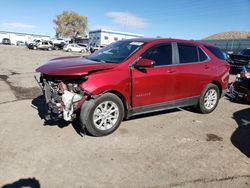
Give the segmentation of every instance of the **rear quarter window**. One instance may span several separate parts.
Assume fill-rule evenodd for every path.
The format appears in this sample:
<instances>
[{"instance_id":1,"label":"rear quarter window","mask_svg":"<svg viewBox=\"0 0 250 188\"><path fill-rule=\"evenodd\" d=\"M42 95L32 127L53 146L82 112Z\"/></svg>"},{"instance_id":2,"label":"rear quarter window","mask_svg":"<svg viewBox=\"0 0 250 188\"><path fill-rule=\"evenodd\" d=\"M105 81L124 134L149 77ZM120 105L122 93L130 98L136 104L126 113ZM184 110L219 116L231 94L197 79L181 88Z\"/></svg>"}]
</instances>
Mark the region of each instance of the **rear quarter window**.
<instances>
[{"instance_id":1,"label":"rear quarter window","mask_svg":"<svg viewBox=\"0 0 250 188\"><path fill-rule=\"evenodd\" d=\"M226 58L222 51L218 48L210 46L205 46L209 51L219 59L224 60L226 60Z\"/></svg>"},{"instance_id":2,"label":"rear quarter window","mask_svg":"<svg viewBox=\"0 0 250 188\"><path fill-rule=\"evenodd\" d=\"M202 62L207 60L208 58L206 54L198 47L199 55L199 61Z\"/></svg>"}]
</instances>

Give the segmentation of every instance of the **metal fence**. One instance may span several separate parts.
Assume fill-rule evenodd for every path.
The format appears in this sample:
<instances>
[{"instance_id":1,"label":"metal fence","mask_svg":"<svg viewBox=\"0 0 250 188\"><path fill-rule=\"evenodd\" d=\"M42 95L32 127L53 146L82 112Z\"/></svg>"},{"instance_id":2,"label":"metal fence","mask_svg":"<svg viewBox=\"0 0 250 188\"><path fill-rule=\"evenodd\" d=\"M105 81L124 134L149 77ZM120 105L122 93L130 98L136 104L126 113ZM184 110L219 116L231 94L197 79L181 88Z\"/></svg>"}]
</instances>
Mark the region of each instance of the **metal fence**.
<instances>
[{"instance_id":1,"label":"metal fence","mask_svg":"<svg viewBox=\"0 0 250 188\"><path fill-rule=\"evenodd\" d=\"M223 39L207 40L200 40L198 41L207 43L212 44L219 47L221 49L228 52L229 51L236 53L241 50L246 48L250 48L250 38L248 39Z\"/></svg>"}]
</instances>

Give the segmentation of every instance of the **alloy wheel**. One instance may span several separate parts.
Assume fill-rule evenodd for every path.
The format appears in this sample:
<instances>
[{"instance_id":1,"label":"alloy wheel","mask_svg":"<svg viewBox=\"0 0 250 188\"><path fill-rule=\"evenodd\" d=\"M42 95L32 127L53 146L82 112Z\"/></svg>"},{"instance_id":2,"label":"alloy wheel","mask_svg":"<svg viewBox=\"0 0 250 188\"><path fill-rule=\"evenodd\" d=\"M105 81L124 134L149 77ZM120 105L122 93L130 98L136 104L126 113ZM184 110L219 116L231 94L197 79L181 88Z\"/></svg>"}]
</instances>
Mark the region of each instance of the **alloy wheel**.
<instances>
[{"instance_id":1,"label":"alloy wheel","mask_svg":"<svg viewBox=\"0 0 250 188\"><path fill-rule=\"evenodd\" d=\"M117 105L117 104L112 101L104 101L98 105L94 111L93 116L93 122L96 128L100 130L106 130L110 129L114 126L117 121L119 117L119 109Z\"/></svg>"}]
</instances>

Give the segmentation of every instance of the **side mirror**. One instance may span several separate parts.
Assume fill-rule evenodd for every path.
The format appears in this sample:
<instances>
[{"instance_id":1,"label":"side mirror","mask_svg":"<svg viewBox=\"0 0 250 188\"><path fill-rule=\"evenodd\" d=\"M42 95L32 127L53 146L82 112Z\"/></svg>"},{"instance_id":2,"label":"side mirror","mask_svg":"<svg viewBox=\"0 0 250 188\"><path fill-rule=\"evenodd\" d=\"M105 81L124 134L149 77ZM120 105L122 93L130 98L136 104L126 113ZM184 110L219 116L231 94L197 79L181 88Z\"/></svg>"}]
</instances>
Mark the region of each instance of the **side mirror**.
<instances>
[{"instance_id":1,"label":"side mirror","mask_svg":"<svg viewBox=\"0 0 250 188\"><path fill-rule=\"evenodd\" d=\"M134 66L136 68L149 68L154 66L155 62L155 61L148 59L141 58L141 60L140 58Z\"/></svg>"}]
</instances>

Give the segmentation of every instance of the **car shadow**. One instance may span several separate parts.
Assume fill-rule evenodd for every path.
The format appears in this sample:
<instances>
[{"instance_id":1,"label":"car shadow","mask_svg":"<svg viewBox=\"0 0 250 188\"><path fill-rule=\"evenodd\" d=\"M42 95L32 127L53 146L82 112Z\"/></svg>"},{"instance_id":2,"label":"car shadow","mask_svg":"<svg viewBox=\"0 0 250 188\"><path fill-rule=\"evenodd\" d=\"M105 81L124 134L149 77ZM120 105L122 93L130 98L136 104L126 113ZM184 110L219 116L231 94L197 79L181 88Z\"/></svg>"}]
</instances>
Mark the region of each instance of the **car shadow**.
<instances>
[{"instance_id":1,"label":"car shadow","mask_svg":"<svg viewBox=\"0 0 250 188\"><path fill-rule=\"evenodd\" d=\"M78 135L79 135L82 137L85 135L90 135L84 130L82 130L80 123L79 118L77 118L71 122L66 121L62 120L45 120L45 115L46 117L47 113L48 108L45 99L43 95L42 95L33 99L31 103L33 107L37 109L39 117L44 121L43 125L46 126L56 126L60 128L63 128L68 126L71 124L74 129ZM79 117L79 114L76 115Z\"/></svg>"},{"instance_id":2,"label":"car shadow","mask_svg":"<svg viewBox=\"0 0 250 188\"><path fill-rule=\"evenodd\" d=\"M28 178L26 179L19 179L19 180L9 184L4 185L0 188L25 188L23 187L28 188L39 188L41 187L39 181L35 178Z\"/></svg>"},{"instance_id":3,"label":"car shadow","mask_svg":"<svg viewBox=\"0 0 250 188\"><path fill-rule=\"evenodd\" d=\"M38 114L43 121L44 119L44 126L56 126L60 128L63 128L68 126L71 124L74 129L78 135L79 135L82 137L86 135L89 136L91 136L86 129L82 129L81 126L81 124L79 116L79 111L77 114L77 118L75 118L72 122L68 122L63 120L51 120L49 121L45 120L45 117L47 113L48 108L47 107L45 99L43 95L42 95L33 99L32 102L31 101L33 107L37 109L38 113ZM178 108L160 111L148 113L143 114L130 117L129 119L125 119L124 121L128 121L142 118L147 117L155 116L164 114L176 112L184 110L184 111L188 111L192 112L197 113L192 107L184 107L182 108Z\"/></svg>"},{"instance_id":4,"label":"car shadow","mask_svg":"<svg viewBox=\"0 0 250 188\"><path fill-rule=\"evenodd\" d=\"M233 145L237 148L245 155L249 158L250 158L250 108L246 108L246 109L241 110L234 113L233 115L233 119L237 122L238 126L238 127L233 133L231 137L231 141Z\"/></svg>"},{"instance_id":5,"label":"car shadow","mask_svg":"<svg viewBox=\"0 0 250 188\"><path fill-rule=\"evenodd\" d=\"M133 116L126 120L126 121L138 119L148 117L160 115L170 113L181 111L181 109L177 108L176 109L172 109L160 111L153 112L137 115Z\"/></svg>"}]
</instances>

